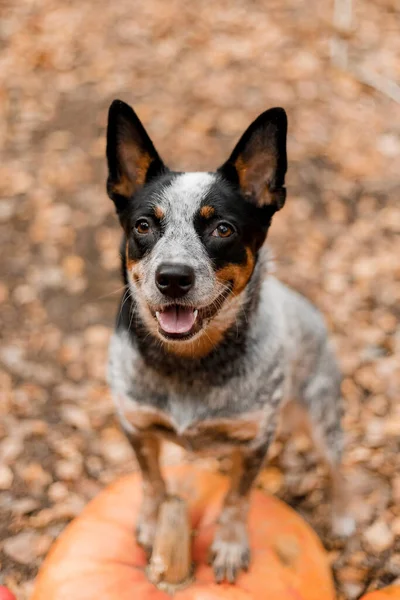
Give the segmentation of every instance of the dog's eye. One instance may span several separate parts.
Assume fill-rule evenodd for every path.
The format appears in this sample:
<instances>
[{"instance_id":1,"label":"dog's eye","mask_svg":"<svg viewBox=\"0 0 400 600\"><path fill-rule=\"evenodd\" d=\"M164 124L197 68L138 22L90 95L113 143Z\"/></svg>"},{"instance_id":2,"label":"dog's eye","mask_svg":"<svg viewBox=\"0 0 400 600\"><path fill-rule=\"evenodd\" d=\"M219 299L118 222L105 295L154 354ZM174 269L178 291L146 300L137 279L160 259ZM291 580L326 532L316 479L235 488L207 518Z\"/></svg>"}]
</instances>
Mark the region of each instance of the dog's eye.
<instances>
[{"instance_id":1,"label":"dog's eye","mask_svg":"<svg viewBox=\"0 0 400 600\"><path fill-rule=\"evenodd\" d=\"M151 228L149 222L145 219L140 219L136 222L135 227L136 231L140 234L146 234L150 232Z\"/></svg>"},{"instance_id":2,"label":"dog's eye","mask_svg":"<svg viewBox=\"0 0 400 600\"><path fill-rule=\"evenodd\" d=\"M227 238L231 236L234 232L233 228L227 223L220 223L212 233L212 236L217 237L223 238Z\"/></svg>"}]
</instances>

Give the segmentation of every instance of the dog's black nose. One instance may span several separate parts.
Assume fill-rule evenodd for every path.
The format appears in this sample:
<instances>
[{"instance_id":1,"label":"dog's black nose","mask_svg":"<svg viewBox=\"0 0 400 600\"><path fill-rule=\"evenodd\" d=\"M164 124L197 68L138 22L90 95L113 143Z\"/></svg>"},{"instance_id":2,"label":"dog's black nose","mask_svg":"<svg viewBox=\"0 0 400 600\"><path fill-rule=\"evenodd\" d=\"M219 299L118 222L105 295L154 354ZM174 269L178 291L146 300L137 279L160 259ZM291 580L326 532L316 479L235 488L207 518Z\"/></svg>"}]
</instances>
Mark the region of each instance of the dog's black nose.
<instances>
[{"instance_id":1,"label":"dog's black nose","mask_svg":"<svg viewBox=\"0 0 400 600\"><path fill-rule=\"evenodd\" d=\"M194 283L195 277L194 271L192 267L183 264L163 263L157 269L155 277L158 289L164 294L172 298L178 298L184 296L190 290Z\"/></svg>"}]
</instances>

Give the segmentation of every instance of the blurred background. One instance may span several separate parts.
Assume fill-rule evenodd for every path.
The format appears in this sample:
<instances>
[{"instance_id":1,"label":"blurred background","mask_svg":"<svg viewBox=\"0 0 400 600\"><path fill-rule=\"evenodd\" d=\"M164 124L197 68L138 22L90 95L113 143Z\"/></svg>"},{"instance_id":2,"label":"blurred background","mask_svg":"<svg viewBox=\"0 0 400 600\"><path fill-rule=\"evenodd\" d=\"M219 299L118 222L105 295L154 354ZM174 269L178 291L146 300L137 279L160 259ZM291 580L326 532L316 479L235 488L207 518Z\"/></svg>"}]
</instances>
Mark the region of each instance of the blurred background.
<instances>
[{"instance_id":1,"label":"blurred background","mask_svg":"<svg viewBox=\"0 0 400 600\"><path fill-rule=\"evenodd\" d=\"M289 502L309 518L329 549L340 599L350 599L400 578L400 324L400 6L397 0L234 0L185 2L181 0L107 1L2 0L0 4L0 219L1 223L0 474L0 582L13 589L21 600L28 598L35 574L53 539L94 494L118 475L136 468L131 451L117 426L105 380L106 349L121 291L118 257L119 229L112 204L105 194L105 131L108 106L117 97L133 105L168 165L182 169L213 169L224 161L240 134L259 113L272 106L284 106L289 116L288 200L283 211L276 216L269 239L278 276L312 299L326 315L344 371L345 425L347 434L346 471L354 491L359 530L348 543L331 542L324 530L326 475L302 435L274 446L271 462L260 477L260 485ZM173 450L168 449L164 460L179 460Z\"/></svg>"}]
</instances>

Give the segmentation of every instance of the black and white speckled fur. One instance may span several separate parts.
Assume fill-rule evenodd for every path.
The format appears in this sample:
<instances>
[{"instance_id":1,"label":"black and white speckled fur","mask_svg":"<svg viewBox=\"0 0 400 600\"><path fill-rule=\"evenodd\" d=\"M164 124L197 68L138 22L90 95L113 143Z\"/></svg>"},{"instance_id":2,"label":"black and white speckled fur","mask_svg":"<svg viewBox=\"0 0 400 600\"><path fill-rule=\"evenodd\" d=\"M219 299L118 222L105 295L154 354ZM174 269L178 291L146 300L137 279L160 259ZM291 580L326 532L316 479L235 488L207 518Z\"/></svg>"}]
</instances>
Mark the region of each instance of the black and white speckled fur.
<instances>
[{"instance_id":1,"label":"black and white speckled fur","mask_svg":"<svg viewBox=\"0 0 400 600\"><path fill-rule=\"evenodd\" d=\"M326 329L321 315L307 300L269 275L267 250L260 244L253 248L254 266L243 289L237 294L226 294L219 310L209 318L205 317L201 329L189 340L165 340L160 332L152 307L161 305L165 300L155 283L155 272L162 262L189 264L196 274L195 284L181 302L194 307L207 307L219 298L226 288L196 226L196 219L202 206L210 206L222 194L235 196L233 183L224 179L224 169L214 173L171 173L163 167L137 184L139 169L130 169L129 203L157 209L163 216L163 232L149 250L129 262L129 230L121 189L116 187L128 170L120 166L117 178L110 155L118 151L118 144L126 142L127 128L124 120L123 136L117 137L115 123L122 111L124 119L131 118L126 105L114 103L110 110L108 153L110 172L108 191L115 202L125 232L121 252L126 288L119 310L116 328L110 344L109 381L121 423L133 445L143 476L145 498L137 533L139 542L150 551L155 533L157 513L166 491L158 465L159 440L169 439L194 452L232 456L234 476L221 515L219 528L211 550L216 579L234 580L239 570L248 566L249 554L246 530L246 516L250 489L262 465L275 432L282 407L294 399L306 409L314 437L332 470L334 494L334 525L339 533L350 533L354 524L346 515L339 470L342 447L340 388L340 374L328 342ZM270 185L266 205L273 208L267 213L259 200L259 209L266 218L264 238L272 215L279 207L273 192L283 186L286 156L279 186ZM141 138L135 147L134 160L139 161L145 152L153 153L150 165L160 160L153 147ZM222 332L217 341L204 351L197 351L202 339L215 329ZM241 202L246 202L246 190L242 190ZM247 162L253 157L245 154Z\"/></svg>"}]
</instances>

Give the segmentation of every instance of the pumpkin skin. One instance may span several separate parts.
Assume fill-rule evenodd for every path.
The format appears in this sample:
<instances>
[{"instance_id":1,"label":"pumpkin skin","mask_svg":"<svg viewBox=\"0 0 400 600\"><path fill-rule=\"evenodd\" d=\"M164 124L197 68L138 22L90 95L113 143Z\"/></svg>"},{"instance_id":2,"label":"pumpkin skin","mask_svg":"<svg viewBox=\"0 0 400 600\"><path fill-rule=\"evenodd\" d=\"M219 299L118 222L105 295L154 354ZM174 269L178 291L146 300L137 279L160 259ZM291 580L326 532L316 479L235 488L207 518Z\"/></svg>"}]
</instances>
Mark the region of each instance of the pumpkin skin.
<instances>
[{"instance_id":1,"label":"pumpkin skin","mask_svg":"<svg viewBox=\"0 0 400 600\"><path fill-rule=\"evenodd\" d=\"M335 595L327 558L320 542L313 530L290 508L280 501L257 490L253 492L249 516L249 531L252 559L249 571L239 575L235 585L215 583L212 568L207 565L207 555L213 536L223 497L229 482L224 476L188 465L165 469L170 490L187 499L192 526L196 533L193 540L192 555L195 562L195 580L187 587L176 592L174 600L245 600L269 598L273 600L333 600ZM144 551L135 543L134 527L141 500L141 481L138 473L119 480L100 493L66 529L51 550L38 574L32 600L131 600L136 597L142 600L167 600L171 596L157 588L147 580L145 573L146 560Z\"/></svg>"},{"instance_id":2,"label":"pumpkin skin","mask_svg":"<svg viewBox=\"0 0 400 600\"><path fill-rule=\"evenodd\" d=\"M391 586L372 592L371 592L361 598L360 600L400 600L400 586L396 585Z\"/></svg>"},{"instance_id":3,"label":"pumpkin skin","mask_svg":"<svg viewBox=\"0 0 400 600\"><path fill-rule=\"evenodd\" d=\"M13 593L7 588L3 586L0 586L0 600L16 600L16 599Z\"/></svg>"}]
</instances>

